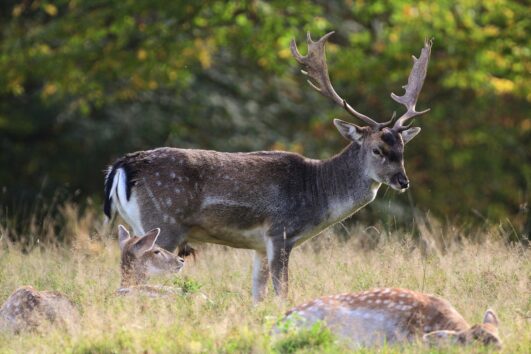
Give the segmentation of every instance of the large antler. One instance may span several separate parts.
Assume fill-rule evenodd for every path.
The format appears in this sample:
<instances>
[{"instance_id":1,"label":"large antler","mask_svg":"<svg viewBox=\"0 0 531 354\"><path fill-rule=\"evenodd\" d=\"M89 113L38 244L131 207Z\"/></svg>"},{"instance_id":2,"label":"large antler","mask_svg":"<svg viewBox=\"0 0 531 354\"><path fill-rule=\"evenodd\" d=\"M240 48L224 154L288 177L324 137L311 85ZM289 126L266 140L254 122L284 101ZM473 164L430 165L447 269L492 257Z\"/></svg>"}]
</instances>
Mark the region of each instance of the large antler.
<instances>
[{"instance_id":1,"label":"large antler","mask_svg":"<svg viewBox=\"0 0 531 354\"><path fill-rule=\"evenodd\" d=\"M418 59L413 55L414 64L408 79L407 85L402 87L406 90L404 96L398 96L391 92L392 99L406 107L407 109L406 113L397 120L393 127L394 130L401 131L408 129L410 125L404 125L407 121L414 117L425 113L429 111L429 108L420 112L415 111L415 106L426 76L429 59L433 42L432 38L431 40L426 40L420 56Z\"/></svg>"},{"instance_id":2,"label":"large antler","mask_svg":"<svg viewBox=\"0 0 531 354\"><path fill-rule=\"evenodd\" d=\"M309 77L308 83L316 90L325 96L331 99L336 103L344 108L349 113L357 117L376 130L380 129L392 122L379 123L365 115L358 112L353 108L342 98L337 94L332 85L329 76L326 62L325 51L325 46L326 40L334 33L333 31L326 34L315 42L312 40L309 32L307 33L308 53L306 56L302 56L298 50L295 39L292 39L290 46L293 57L307 70L301 70L301 72Z\"/></svg>"}]
</instances>

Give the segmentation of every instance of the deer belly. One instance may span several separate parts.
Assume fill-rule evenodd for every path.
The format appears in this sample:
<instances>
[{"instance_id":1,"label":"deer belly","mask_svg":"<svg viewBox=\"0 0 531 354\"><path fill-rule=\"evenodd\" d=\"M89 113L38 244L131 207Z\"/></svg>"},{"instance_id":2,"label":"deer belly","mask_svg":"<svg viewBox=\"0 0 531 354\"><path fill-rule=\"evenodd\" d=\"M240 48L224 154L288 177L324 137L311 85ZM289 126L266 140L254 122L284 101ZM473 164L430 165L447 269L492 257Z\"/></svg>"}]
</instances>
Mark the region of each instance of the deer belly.
<instances>
[{"instance_id":1,"label":"deer belly","mask_svg":"<svg viewBox=\"0 0 531 354\"><path fill-rule=\"evenodd\" d=\"M303 311L298 311L290 315L298 326L308 328L320 320L335 335L341 340L346 342L350 347L378 346L403 341L408 339L408 332L399 327L397 319L390 314L379 310L362 308L354 309L342 307L316 309L310 308Z\"/></svg>"},{"instance_id":2,"label":"deer belly","mask_svg":"<svg viewBox=\"0 0 531 354\"><path fill-rule=\"evenodd\" d=\"M267 228L264 226L259 226L251 228L244 229L225 227L211 227L207 228L201 227L195 227L191 229L188 235L188 239L193 242L199 242L214 243L236 248L252 249L265 252L265 240L264 236Z\"/></svg>"}]
</instances>

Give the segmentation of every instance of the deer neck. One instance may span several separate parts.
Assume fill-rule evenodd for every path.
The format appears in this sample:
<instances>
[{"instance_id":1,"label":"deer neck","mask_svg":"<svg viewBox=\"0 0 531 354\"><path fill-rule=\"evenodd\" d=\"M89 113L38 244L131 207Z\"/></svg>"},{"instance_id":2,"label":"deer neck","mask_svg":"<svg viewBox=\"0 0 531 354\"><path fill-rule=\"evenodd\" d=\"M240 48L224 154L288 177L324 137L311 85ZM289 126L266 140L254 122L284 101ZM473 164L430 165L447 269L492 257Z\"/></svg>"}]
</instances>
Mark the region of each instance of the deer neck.
<instances>
[{"instance_id":1,"label":"deer neck","mask_svg":"<svg viewBox=\"0 0 531 354\"><path fill-rule=\"evenodd\" d=\"M140 285L146 283L147 278L144 272L140 272L133 267L132 266L122 265L121 270L121 288Z\"/></svg>"},{"instance_id":2,"label":"deer neck","mask_svg":"<svg viewBox=\"0 0 531 354\"><path fill-rule=\"evenodd\" d=\"M317 180L318 190L322 191L321 199L327 207L327 214L331 222L339 221L349 216L367 204L373 201L381 184L375 181L367 175L367 168L360 150L360 145L350 143L343 151L329 159L321 162L317 164Z\"/></svg>"}]
</instances>

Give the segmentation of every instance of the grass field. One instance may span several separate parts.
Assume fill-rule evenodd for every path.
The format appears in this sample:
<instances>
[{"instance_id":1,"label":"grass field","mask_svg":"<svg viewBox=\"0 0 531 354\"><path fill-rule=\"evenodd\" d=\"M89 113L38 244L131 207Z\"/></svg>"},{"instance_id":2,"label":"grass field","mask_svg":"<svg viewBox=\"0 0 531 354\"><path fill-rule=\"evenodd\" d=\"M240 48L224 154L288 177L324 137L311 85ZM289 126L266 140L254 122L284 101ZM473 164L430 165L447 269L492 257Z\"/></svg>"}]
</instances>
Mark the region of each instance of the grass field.
<instances>
[{"instance_id":1,"label":"grass field","mask_svg":"<svg viewBox=\"0 0 531 354\"><path fill-rule=\"evenodd\" d=\"M133 298L119 298L113 295L119 284L119 251L115 234L99 224L94 217L71 217L63 231L67 245L55 245L43 241L29 253L6 241L8 229L0 229L0 302L4 301L19 285L31 285L40 290L51 289L64 292L75 302L81 313L81 322L70 331L50 328L37 333L14 336L0 333L0 353L136 353L289 352L346 352L329 332L318 330L278 340L268 336L271 327L289 307L322 295L361 290L379 286L402 287L439 294L448 299L470 323L479 322L488 307L496 310L501 322L500 330L505 353L529 353L531 349L531 250L521 245L508 245L505 234L496 228L475 231L471 241L464 241L460 236L463 231L456 228L442 228L436 224L420 225L421 242L415 241L412 236L397 230L390 232L359 227L349 230L351 236L348 240L343 229L327 231L294 251L290 262L290 296L286 302L278 301L270 294L264 303L254 307L251 298L251 252L210 245L201 246L197 261L189 261L179 278L152 278L151 283L182 285L192 296L167 299ZM438 352L415 343L404 347L380 348L377 352L391 353L400 352ZM453 348L451 352L484 352L482 348ZM192 294L198 291L206 294L210 300L205 301Z\"/></svg>"}]
</instances>

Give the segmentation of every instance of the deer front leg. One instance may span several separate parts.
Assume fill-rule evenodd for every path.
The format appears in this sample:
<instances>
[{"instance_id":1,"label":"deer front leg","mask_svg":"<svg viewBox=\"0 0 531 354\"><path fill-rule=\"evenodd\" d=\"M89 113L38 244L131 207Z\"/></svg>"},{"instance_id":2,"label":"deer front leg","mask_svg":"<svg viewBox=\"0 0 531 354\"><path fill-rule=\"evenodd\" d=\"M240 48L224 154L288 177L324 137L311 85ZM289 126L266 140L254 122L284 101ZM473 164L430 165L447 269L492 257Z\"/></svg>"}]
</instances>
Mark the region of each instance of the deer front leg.
<instances>
[{"instance_id":1,"label":"deer front leg","mask_svg":"<svg viewBox=\"0 0 531 354\"><path fill-rule=\"evenodd\" d=\"M270 272L269 271L269 267L267 255L258 251L254 251L253 268L253 288L252 292L253 296L253 302L257 303L263 300L267 293L267 284Z\"/></svg>"},{"instance_id":2,"label":"deer front leg","mask_svg":"<svg viewBox=\"0 0 531 354\"><path fill-rule=\"evenodd\" d=\"M288 269L289 257L292 247L291 245L286 244L285 239L277 243L272 242L272 247L268 248L269 267L270 267L273 285L276 295L286 299L288 292Z\"/></svg>"}]
</instances>

